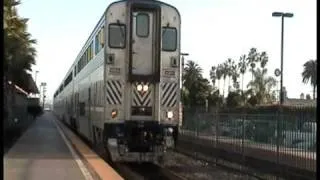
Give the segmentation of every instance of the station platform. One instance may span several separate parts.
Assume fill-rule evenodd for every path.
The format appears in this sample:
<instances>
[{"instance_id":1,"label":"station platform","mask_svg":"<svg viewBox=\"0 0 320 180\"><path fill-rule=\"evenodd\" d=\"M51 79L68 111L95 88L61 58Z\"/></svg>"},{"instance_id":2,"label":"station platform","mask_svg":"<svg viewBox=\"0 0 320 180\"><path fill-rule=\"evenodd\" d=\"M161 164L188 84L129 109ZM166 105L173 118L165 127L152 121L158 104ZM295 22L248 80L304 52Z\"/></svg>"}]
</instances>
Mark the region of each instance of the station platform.
<instances>
[{"instance_id":1,"label":"station platform","mask_svg":"<svg viewBox=\"0 0 320 180\"><path fill-rule=\"evenodd\" d=\"M118 180L124 179L79 139L72 132L56 119L56 117L50 112L45 112L42 116L38 117L35 121L13 146L4 156L4 179L7 180L75 180L86 180L105 179Z\"/></svg>"}]
</instances>

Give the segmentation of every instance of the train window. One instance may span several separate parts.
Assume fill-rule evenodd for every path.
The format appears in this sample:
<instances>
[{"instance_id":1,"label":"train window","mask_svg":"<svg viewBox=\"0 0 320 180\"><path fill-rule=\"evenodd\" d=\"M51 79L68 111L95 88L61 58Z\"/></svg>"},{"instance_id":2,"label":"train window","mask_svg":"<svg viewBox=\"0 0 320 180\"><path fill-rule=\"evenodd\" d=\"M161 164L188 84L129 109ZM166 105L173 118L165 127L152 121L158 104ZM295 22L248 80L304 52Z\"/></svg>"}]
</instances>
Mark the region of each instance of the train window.
<instances>
[{"instance_id":1,"label":"train window","mask_svg":"<svg viewBox=\"0 0 320 180\"><path fill-rule=\"evenodd\" d=\"M81 102L79 105L80 107L80 116L85 116L85 103Z\"/></svg>"},{"instance_id":2,"label":"train window","mask_svg":"<svg viewBox=\"0 0 320 180\"><path fill-rule=\"evenodd\" d=\"M162 50L165 51L175 51L177 48L177 32L176 28L168 27L163 27L162 32Z\"/></svg>"},{"instance_id":3,"label":"train window","mask_svg":"<svg viewBox=\"0 0 320 180\"><path fill-rule=\"evenodd\" d=\"M93 43L90 43L90 44L88 47L88 63L92 58L92 46L91 45Z\"/></svg>"},{"instance_id":4,"label":"train window","mask_svg":"<svg viewBox=\"0 0 320 180\"><path fill-rule=\"evenodd\" d=\"M100 44L102 49L104 46L104 40L105 42L104 38L105 30L104 25L101 29L100 34Z\"/></svg>"},{"instance_id":5,"label":"train window","mask_svg":"<svg viewBox=\"0 0 320 180\"><path fill-rule=\"evenodd\" d=\"M78 63L78 73L81 71L82 67L82 61L83 57L81 57Z\"/></svg>"},{"instance_id":6,"label":"train window","mask_svg":"<svg viewBox=\"0 0 320 180\"><path fill-rule=\"evenodd\" d=\"M95 57L94 56L94 45L92 40L90 47L91 51L91 58Z\"/></svg>"},{"instance_id":7,"label":"train window","mask_svg":"<svg viewBox=\"0 0 320 180\"><path fill-rule=\"evenodd\" d=\"M121 24L110 24L109 27L109 33L108 35L109 43L108 43L110 48L125 48L125 42L126 38L125 31L126 33L125 25Z\"/></svg>"},{"instance_id":8,"label":"train window","mask_svg":"<svg viewBox=\"0 0 320 180\"><path fill-rule=\"evenodd\" d=\"M99 48L100 44L99 40L100 30L99 32L95 37L95 56L100 50L100 46Z\"/></svg>"},{"instance_id":9,"label":"train window","mask_svg":"<svg viewBox=\"0 0 320 180\"><path fill-rule=\"evenodd\" d=\"M149 15L145 13L139 13L136 17L136 32L137 36L142 37L148 37L149 35Z\"/></svg>"}]
</instances>

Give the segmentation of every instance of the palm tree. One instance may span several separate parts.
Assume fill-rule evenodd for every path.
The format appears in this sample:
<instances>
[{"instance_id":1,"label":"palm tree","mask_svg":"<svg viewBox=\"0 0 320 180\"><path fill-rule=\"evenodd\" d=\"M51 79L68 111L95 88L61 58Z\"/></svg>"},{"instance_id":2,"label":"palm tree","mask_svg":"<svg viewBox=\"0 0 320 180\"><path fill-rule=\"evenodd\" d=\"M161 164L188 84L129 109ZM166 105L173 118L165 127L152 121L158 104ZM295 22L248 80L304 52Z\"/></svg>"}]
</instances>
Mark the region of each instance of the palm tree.
<instances>
[{"instance_id":1,"label":"palm tree","mask_svg":"<svg viewBox=\"0 0 320 180\"><path fill-rule=\"evenodd\" d=\"M264 103L270 100L271 89L275 86L277 82L276 81L273 77L269 76L270 77L265 77L267 73L267 69L262 69L258 68L254 71L253 72L254 80L250 81L248 85L248 87L251 87L252 91L253 91L257 98L259 103Z\"/></svg>"},{"instance_id":2,"label":"palm tree","mask_svg":"<svg viewBox=\"0 0 320 180\"><path fill-rule=\"evenodd\" d=\"M210 78L212 82L213 86L214 87L215 87L215 83L217 78L216 73L217 75L216 70L217 72L217 67L213 66L212 65L210 72Z\"/></svg>"},{"instance_id":3,"label":"palm tree","mask_svg":"<svg viewBox=\"0 0 320 180\"><path fill-rule=\"evenodd\" d=\"M198 64L193 61L189 60L187 63L185 69L184 67L185 74L184 78L185 80L185 86L186 88L190 87L192 83L194 83L198 78L202 76L202 71L203 71L202 69Z\"/></svg>"},{"instance_id":4,"label":"palm tree","mask_svg":"<svg viewBox=\"0 0 320 180\"><path fill-rule=\"evenodd\" d=\"M246 55L244 55L240 56L240 57L238 65L240 72L242 75L242 83L241 87L242 93L243 95L243 87L244 81L243 83L244 79L244 75L246 71L247 66L246 61Z\"/></svg>"},{"instance_id":5,"label":"palm tree","mask_svg":"<svg viewBox=\"0 0 320 180\"><path fill-rule=\"evenodd\" d=\"M184 69L183 81L183 85L186 91L188 91L188 95L189 105L192 105L192 103L195 103L196 99L196 91L198 90L196 86L197 86L197 80L198 82L201 77L202 79L202 70L198 64L193 61L189 60L186 64L186 66Z\"/></svg>"},{"instance_id":6,"label":"palm tree","mask_svg":"<svg viewBox=\"0 0 320 180\"><path fill-rule=\"evenodd\" d=\"M256 48L251 48L248 55L247 60L247 66L250 66L250 71L252 74L252 79L253 81L254 74L254 70L256 66L256 62L258 62L258 53Z\"/></svg>"},{"instance_id":7,"label":"palm tree","mask_svg":"<svg viewBox=\"0 0 320 180\"><path fill-rule=\"evenodd\" d=\"M315 99L315 94L317 77L317 60L309 60L303 65L304 67L304 69L302 73L302 78L303 78L302 82L306 84L310 81L310 83L313 87L313 99Z\"/></svg>"},{"instance_id":8,"label":"palm tree","mask_svg":"<svg viewBox=\"0 0 320 180\"><path fill-rule=\"evenodd\" d=\"M233 85L234 88L236 89L240 88L238 87L239 85L238 81L237 83L238 76L239 78L238 66L235 62L233 59L230 65L231 76Z\"/></svg>"},{"instance_id":9,"label":"palm tree","mask_svg":"<svg viewBox=\"0 0 320 180\"><path fill-rule=\"evenodd\" d=\"M227 65L226 70L227 72L226 73L228 77L228 94L230 91L230 79L232 75L232 66L233 60L231 58L227 58L229 59L226 61L226 67Z\"/></svg>"},{"instance_id":10,"label":"palm tree","mask_svg":"<svg viewBox=\"0 0 320 180\"><path fill-rule=\"evenodd\" d=\"M266 52L264 50L259 56L258 61L260 62L260 66L263 70L264 69L268 61L268 57Z\"/></svg>"},{"instance_id":11,"label":"palm tree","mask_svg":"<svg viewBox=\"0 0 320 180\"><path fill-rule=\"evenodd\" d=\"M223 98L225 94L224 91L225 93L225 82L227 75L228 77L229 71L229 70L227 62L224 62L221 67L221 71L224 82L223 87Z\"/></svg>"},{"instance_id":12,"label":"palm tree","mask_svg":"<svg viewBox=\"0 0 320 180\"><path fill-rule=\"evenodd\" d=\"M220 96L220 81L221 83L220 79L221 79L223 74L222 70L223 66L220 64L218 64L216 71L216 76L219 81L218 84L219 94Z\"/></svg>"},{"instance_id":13,"label":"palm tree","mask_svg":"<svg viewBox=\"0 0 320 180\"><path fill-rule=\"evenodd\" d=\"M4 3L4 41L5 45L4 52L5 57L4 60L4 73L5 79L9 79L23 88L26 89L28 88L28 83L26 78L27 74L26 70L31 70L31 65L35 64L35 60L36 50L31 46L37 41L31 39L31 35L27 32L27 23L28 19L22 18L18 16L16 6L20 4L20 2L15 0L5 0Z\"/></svg>"}]
</instances>

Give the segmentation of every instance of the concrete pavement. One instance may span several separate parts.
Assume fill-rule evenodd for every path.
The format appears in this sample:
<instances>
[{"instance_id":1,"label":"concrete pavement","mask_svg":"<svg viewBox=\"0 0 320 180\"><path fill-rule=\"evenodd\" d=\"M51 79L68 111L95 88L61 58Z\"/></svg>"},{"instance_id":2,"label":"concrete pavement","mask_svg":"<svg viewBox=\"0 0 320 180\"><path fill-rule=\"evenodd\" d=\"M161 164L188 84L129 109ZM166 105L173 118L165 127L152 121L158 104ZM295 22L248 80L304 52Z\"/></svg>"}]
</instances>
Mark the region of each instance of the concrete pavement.
<instances>
[{"instance_id":1,"label":"concrete pavement","mask_svg":"<svg viewBox=\"0 0 320 180\"><path fill-rule=\"evenodd\" d=\"M21 137L9 151L8 153L4 155L4 179L7 180L62 180L82 180L93 179L93 177L89 172L89 171L79 157L70 151L70 146L64 139L49 113L47 112L37 119Z\"/></svg>"}]
</instances>

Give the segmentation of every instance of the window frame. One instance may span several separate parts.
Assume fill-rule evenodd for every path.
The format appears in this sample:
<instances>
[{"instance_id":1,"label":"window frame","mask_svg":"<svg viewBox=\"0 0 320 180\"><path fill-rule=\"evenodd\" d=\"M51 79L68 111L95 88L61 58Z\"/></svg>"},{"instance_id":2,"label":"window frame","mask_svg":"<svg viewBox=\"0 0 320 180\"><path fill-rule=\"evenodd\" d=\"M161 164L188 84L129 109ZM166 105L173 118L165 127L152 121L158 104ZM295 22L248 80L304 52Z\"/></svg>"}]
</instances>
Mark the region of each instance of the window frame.
<instances>
[{"instance_id":1,"label":"window frame","mask_svg":"<svg viewBox=\"0 0 320 180\"><path fill-rule=\"evenodd\" d=\"M161 49L162 51L171 52L175 52L177 50L178 46L178 32L176 27L173 27L163 26L161 30ZM174 49L164 49L163 44L163 30L165 29L173 29L175 32L175 36L176 34L175 39L175 44L176 42L175 47Z\"/></svg>"},{"instance_id":2,"label":"window frame","mask_svg":"<svg viewBox=\"0 0 320 180\"><path fill-rule=\"evenodd\" d=\"M105 26L103 25L100 30L99 35L99 39L100 47L103 48L104 48L105 44L105 38L104 40L105 32Z\"/></svg>"},{"instance_id":3,"label":"window frame","mask_svg":"<svg viewBox=\"0 0 320 180\"><path fill-rule=\"evenodd\" d=\"M136 26L135 30L136 32L136 36L140 37L141 38L148 38L150 34L150 17L148 13L143 12L139 12L135 17L136 18L135 22ZM138 16L140 15L144 15L148 17L147 20L148 23L146 24L148 25L147 28L147 34L145 35L140 35L138 32Z\"/></svg>"},{"instance_id":4,"label":"window frame","mask_svg":"<svg viewBox=\"0 0 320 180\"><path fill-rule=\"evenodd\" d=\"M126 47L127 35L126 30L127 32L126 28L126 24L120 23L110 23L108 26L108 47L114 49L125 49ZM122 47L118 46L113 46L109 43L111 42L110 39L110 26L114 26L115 25L120 27L123 26L124 28L124 45Z\"/></svg>"},{"instance_id":5,"label":"window frame","mask_svg":"<svg viewBox=\"0 0 320 180\"><path fill-rule=\"evenodd\" d=\"M94 54L97 55L98 53L99 51L100 53L100 48L99 35L100 31L95 35L95 39L94 42L95 40L94 47L95 47L94 50L95 50Z\"/></svg>"}]
</instances>

